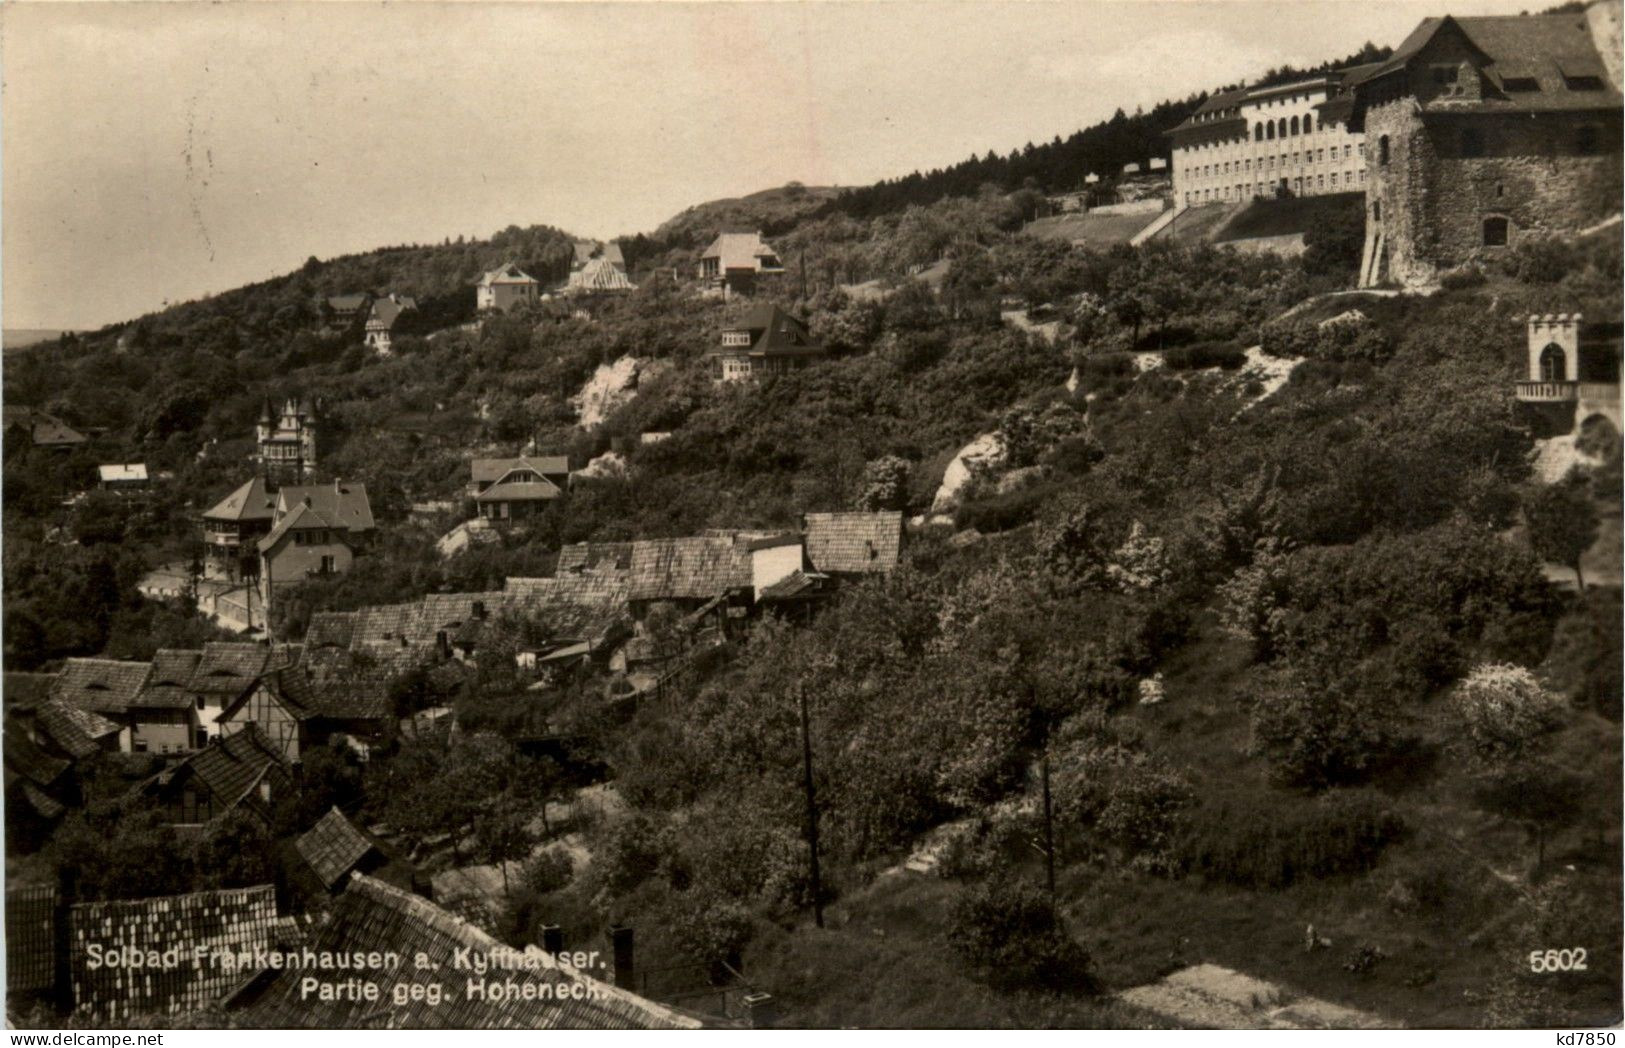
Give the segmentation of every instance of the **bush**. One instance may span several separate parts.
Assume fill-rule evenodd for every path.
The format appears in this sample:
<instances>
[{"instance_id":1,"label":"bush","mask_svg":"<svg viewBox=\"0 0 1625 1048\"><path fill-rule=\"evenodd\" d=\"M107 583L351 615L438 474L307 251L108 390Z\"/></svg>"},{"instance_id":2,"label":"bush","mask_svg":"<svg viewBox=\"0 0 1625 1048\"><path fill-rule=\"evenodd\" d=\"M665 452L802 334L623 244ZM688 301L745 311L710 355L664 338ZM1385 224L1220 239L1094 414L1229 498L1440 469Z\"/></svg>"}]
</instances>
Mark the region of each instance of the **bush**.
<instances>
[{"instance_id":1,"label":"bush","mask_svg":"<svg viewBox=\"0 0 1625 1048\"><path fill-rule=\"evenodd\" d=\"M568 853L558 850L548 850L529 859L524 865L521 877L524 889L536 894L545 894L559 890L567 886L573 878L573 863Z\"/></svg>"},{"instance_id":2,"label":"bush","mask_svg":"<svg viewBox=\"0 0 1625 1048\"><path fill-rule=\"evenodd\" d=\"M1204 342L1167 350L1163 356L1165 366L1174 370L1197 370L1216 366L1231 371L1245 364L1246 356L1243 348L1233 343Z\"/></svg>"},{"instance_id":3,"label":"bush","mask_svg":"<svg viewBox=\"0 0 1625 1048\"><path fill-rule=\"evenodd\" d=\"M994 533L1008 530L1031 522L1042 508L1055 498L1059 486L1053 483L1038 483L1009 492L967 502L955 510L955 523L958 528L974 528L983 533Z\"/></svg>"},{"instance_id":4,"label":"bush","mask_svg":"<svg viewBox=\"0 0 1625 1048\"><path fill-rule=\"evenodd\" d=\"M1480 664L1462 681L1454 694L1454 708L1467 739L1478 757L1489 763L1518 758L1529 750L1538 736L1557 725L1561 709L1560 701L1545 690L1530 671L1520 666L1505 664Z\"/></svg>"},{"instance_id":5,"label":"bush","mask_svg":"<svg viewBox=\"0 0 1625 1048\"><path fill-rule=\"evenodd\" d=\"M1093 989L1087 952L1069 936L1055 918L1044 892L1021 882L1002 877L963 891L953 906L948 939L951 946L982 980L997 989L1039 988L1068 991Z\"/></svg>"},{"instance_id":6,"label":"bush","mask_svg":"<svg viewBox=\"0 0 1625 1048\"><path fill-rule=\"evenodd\" d=\"M1267 324L1261 332L1261 348L1267 354L1282 358L1301 358L1341 362L1359 360L1376 363L1386 360L1393 352L1392 342L1379 326L1369 321L1353 319L1339 322L1317 322L1306 320L1293 320Z\"/></svg>"},{"instance_id":7,"label":"bush","mask_svg":"<svg viewBox=\"0 0 1625 1048\"><path fill-rule=\"evenodd\" d=\"M1316 789L1361 782L1394 745L1394 706L1387 682L1367 681L1349 677L1336 678L1321 666L1309 673L1290 668L1268 680L1252 704L1252 730L1255 749L1269 760L1276 778L1287 785Z\"/></svg>"},{"instance_id":8,"label":"bush","mask_svg":"<svg viewBox=\"0 0 1625 1048\"><path fill-rule=\"evenodd\" d=\"M1520 241L1504 258L1502 264L1506 273L1525 283L1547 285L1556 283L1569 273L1580 268L1579 255L1575 248L1559 240L1544 238L1528 238Z\"/></svg>"},{"instance_id":9,"label":"bush","mask_svg":"<svg viewBox=\"0 0 1625 1048\"><path fill-rule=\"evenodd\" d=\"M1268 808L1242 810L1230 805L1205 806L1193 812L1192 829L1183 843L1184 869L1215 880L1251 888L1280 889L1300 880L1361 874L1374 867L1384 848L1399 839L1407 828L1377 792L1362 790L1334 790L1313 800L1277 796Z\"/></svg>"}]
</instances>

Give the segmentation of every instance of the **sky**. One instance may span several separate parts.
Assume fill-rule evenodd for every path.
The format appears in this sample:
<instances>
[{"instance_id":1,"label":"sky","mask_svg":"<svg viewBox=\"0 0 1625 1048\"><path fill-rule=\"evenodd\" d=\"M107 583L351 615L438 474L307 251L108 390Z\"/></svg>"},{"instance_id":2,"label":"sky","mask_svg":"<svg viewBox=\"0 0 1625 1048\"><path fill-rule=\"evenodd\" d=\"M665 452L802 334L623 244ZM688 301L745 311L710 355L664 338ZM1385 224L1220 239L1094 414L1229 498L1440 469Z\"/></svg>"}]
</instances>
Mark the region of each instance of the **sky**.
<instances>
[{"instance_id":1,"label":"sky","mask_svg":"<svg viewBox=\"0 0 1625 1048\"><path fill-rule=\"evenodd\" d=\"M788 183L858 185L1067 135L1113 114L1261 75L1271 66L1312 64L1350 54L1366 41L1394 45L1425 15L1518 13L1530 0L1140 0L982 3L970 0L704 3L270 2L260 3L5 3L0 9L0 320L6 328L93 328L289 271L304 262L391 244L435 242L542 222L598 239L649 231L687 206Z\"/></svg>"}]
</instances>

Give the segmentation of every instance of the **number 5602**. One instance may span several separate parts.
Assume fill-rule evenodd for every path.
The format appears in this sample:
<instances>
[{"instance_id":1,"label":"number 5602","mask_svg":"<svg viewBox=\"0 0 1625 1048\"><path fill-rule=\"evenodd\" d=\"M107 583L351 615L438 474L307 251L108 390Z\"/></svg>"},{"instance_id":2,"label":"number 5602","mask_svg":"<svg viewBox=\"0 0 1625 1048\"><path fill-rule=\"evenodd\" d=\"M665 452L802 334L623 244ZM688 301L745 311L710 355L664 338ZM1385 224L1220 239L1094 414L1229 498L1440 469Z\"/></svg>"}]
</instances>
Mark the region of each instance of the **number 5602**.
<instances>
[{"instance_id":1,"label":"number 5602","mask_svg":"<svg viewBox=\"0 0 1625 1048\"><path fill-rule=\"evenodd\" d=\"M1530 971L1537 973L1587 970L1587 952L1585 948L1572 949L1553 949L1531 951L1529 955Z\"/></svg>"}]
</instances>

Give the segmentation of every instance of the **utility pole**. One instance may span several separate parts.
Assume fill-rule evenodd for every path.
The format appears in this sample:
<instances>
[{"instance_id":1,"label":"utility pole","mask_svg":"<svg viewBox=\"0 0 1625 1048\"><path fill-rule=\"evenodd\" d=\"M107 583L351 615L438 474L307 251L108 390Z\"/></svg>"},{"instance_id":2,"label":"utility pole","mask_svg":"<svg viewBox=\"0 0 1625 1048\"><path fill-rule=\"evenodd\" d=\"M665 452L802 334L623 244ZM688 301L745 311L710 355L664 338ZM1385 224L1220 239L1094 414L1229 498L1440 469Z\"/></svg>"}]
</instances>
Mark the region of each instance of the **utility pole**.
<instances>
[{"instance_id":1,"label":"utility pole","mask_svg":"<svg viewBox=\"0 0 1625 1048\"><path fill-rule=\"evenodd\" d=\"M813 777L809 713L804 687L798 684L797 689L800 711L803 755L804 787L806 800L807 836L810 853L810 876L816 927L824 927L819 859L818 830Z\"/></svg>"}]
</instances>

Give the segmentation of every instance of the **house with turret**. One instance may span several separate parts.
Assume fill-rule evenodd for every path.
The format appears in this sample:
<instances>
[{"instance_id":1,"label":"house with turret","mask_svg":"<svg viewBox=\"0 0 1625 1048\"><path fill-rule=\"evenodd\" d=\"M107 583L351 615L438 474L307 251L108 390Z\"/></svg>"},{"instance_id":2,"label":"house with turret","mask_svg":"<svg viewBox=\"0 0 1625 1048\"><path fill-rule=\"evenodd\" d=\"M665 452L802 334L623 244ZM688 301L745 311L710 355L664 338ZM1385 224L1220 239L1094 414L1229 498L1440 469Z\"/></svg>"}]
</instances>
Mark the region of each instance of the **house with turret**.
<instances>
[{"instance_id":1,"label":"house with turret","mask_svg":"<svg viewBox=\"0 0 1625 1048\"><path fill-rule=\"evenodd\" d=\"M280 414L273 414L270 399L265 399L256 427L257 458L265 477L272 481L299 481L314 472L318 459L318 426L317 407L315 401L302 397L291 397L284 401Z\"/></svg>"}]
</instances>

